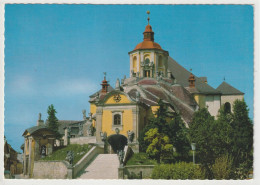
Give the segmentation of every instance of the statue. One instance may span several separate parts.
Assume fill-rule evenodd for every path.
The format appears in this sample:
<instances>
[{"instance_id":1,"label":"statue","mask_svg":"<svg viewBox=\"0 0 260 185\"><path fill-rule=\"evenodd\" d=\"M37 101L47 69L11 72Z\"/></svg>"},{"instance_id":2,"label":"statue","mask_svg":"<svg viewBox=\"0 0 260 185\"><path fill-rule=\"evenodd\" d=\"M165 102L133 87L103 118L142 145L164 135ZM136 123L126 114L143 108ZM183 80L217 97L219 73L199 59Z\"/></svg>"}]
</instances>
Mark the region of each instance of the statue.
<instances>
[{"instance_id":1,"label":"statue","mask_svg":"<svg viewBox=\"0 0 260 185\"><path fill-rule=\"evenodd\" d=\"M120 131L119 128L116 128L115 130L116 134L119 134Z\"/></svg>"},{"instance_id":2,"label":"statue","mask_svg":"<svg viewBox=\"0 0 260 185\"><path fill-rule=\"evenodd\" d=\"M87 132L87 136L93 136L93 127L91 122L89 125L88 123Z\"/></svg>"},{"instance_id":3,"label":"statue","mask_svg":"<svg viewBox=\"0 0 260 185\"><path fill-rule=\"evenodd\" d=\"M125 152L123 150L119 150L118 155L120 163L120 165L123 165L124 156Z\"/></svg>"},{"instance_id":4,"label":"statue","mask_svg":"<svg viewBox=\"0 0 260 185\"><path fill-rule=\"evenodd\" d=\"M120 90L120 82L118 78L115 85L115 89L117 90Z\"/></svg>"},{"instance_id":5,"label":"statue","mask_svg":"<svg viewBox=\"0 0 260 185\"><path fill-rule=\"evenodd\" d=\"M106 141L107 137L107 133L105 131L104 133L102 132L100 133L101 137L101 139L104 143Z\"/></svg>"},{"instance_id":6,"label":"statue","mask_svg":"<svg viewBox=\"0 0 260 185\"><path fill-rule=\"evenodd\" d=\"M83 136L83 124L81 122L79 125L79 136Z\"/></svg>"},{"instance_id":7,"label":"statue","mask_svg":"<svg viewBox=\"0 0 260 185\"><path fill-rule=\"evenodd\" d=\"M71 135L71 128L69 126L67 129L68 138L72 137L71 136L70 133Z\"/></svg>"},{"instance_id":8,"label":"statue","mask_svg":"<svg viewBox=\"0 0 260 185\"><path fill-rule=\"evenodd\" d=\"M127 131L128 139L128 143L132 143L134 138L134 132L129 130Z\"/></svg>"},{"instance_id":9,"label":"statue","mask_svg":"<svg viewBox=\"0 0 260 185\"><path fill-rule=\"evenodd\" d=\"M39 113L38 120L41 120L41 115L42 117L41 113Z\"/></svg>"},{"instance_id":10,"label":"statue","mask_svg":"<svg viewBox=\"0 0 260 185\"><path fill-rule=\"evenodd\" d=\"M86 120L87 119L86 114L86 110L84 110L86 109L82 110L83 116L83 120Z\"/></svg>"},{"instance_id":11,"label":"statue","mask_svg":"<svg viewBox=\"0 0 260 185\"><path fill-rule=\"evenodd\" d=\"M74 159L74 155L73 151L67 151L66 161L67 159L69 163L71 166L72 164Z\"/></svg>"},{"instance_id":12,"label":"statue","mask_svg":"<svg viewBox=\"0 0 260 185\"><path fill-rule=\"evenodd\" d=\"M46 146L44 144L41 148L41 156L42 158L46 156Z\"/></svg>"}]
</instances>

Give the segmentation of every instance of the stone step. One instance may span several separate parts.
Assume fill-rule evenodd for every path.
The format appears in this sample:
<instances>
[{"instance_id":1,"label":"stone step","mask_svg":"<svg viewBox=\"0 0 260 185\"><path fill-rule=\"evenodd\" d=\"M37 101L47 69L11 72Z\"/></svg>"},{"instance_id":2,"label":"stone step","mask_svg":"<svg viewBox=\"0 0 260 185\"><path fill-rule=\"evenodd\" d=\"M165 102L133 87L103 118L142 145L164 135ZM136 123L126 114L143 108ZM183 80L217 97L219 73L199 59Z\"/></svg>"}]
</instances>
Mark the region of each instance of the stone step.
<instances>
[{"instance_id":1,"label":"stone step","mask_svg":"<svg viewBox=\"0 0 260 185\"><path fill-rule=\"evenodd\" d=\"M117 154L99 154L91 164L87 166L83 173L77 178L80 179L118 179L118 172L119 162Z\"/></svg>"}]
</instances>

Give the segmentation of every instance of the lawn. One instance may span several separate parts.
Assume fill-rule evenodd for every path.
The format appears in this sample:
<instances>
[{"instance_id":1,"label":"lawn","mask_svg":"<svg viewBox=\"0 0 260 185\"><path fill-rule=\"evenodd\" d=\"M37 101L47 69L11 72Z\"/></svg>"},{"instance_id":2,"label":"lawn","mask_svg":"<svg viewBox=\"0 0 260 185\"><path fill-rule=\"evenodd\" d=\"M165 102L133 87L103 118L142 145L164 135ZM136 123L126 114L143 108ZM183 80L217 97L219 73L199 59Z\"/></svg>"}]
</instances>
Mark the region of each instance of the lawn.
<instances>
[{"instance_id":1,"label":"lawn","mask_svg":"<svg viewBox=\"0 0 260 185\"><path fill-rule=\"evenodd\" d=\"M87 144L81 145L75 144L71 144L61 149L57 150L50 155L43 158L40 160L47 161L56 161L56 160L60 161L65 160L65 159L67 155L67 151L73 151L74 153L74 158L73 165L77 163L91 148L91 146Z\"/></svg>"},{"instance_id":2,"label":"lawn","mask_svg":"<svg viewBox=\"0 0 260 185\"><path fill-rule=\"evenodd\" d=\"M132 157L127 161L126 165L155 165L157 164L156 160L150 159L149 159L147 154L145 153L134 153Z\"/></svg>"}]
</instances>

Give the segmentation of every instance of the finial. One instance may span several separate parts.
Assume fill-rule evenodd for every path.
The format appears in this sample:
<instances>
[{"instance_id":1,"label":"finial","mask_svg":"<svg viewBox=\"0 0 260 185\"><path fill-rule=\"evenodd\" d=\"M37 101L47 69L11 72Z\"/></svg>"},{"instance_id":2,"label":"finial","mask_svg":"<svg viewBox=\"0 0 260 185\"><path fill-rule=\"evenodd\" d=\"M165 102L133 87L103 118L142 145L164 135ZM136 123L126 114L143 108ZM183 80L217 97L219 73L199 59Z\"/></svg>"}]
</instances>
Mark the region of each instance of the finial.
<instances>
[{"instance_id":1,"label":"finial","mask_svg":"<svg viewBox=\"0 0 260 185\"><path fill-rule=\"evenodd\" d=\"M225 82L225 75L223 79Z\"/></svg>"},{"instance_id":2,"label":"finial","mask_svg":"<svg viewBox=\"0 0 260 185\"><path fill-rule=\"evenodd\" d=\"M149 26L149 22L150 18L149 17L150 11L148 10L147 12L148 16L147 21L148 19L148 24Z\"/></svg>"},{"instance_id":3,"label":"finial","mask_svg":"<svg viewBox=\"0 0 260 185\"><path fill-rule=\"evenodd\" d=\"M104 77L105 78L106 78L106 74L108 73L104 72L103 71Z\"/></svg>"}]
</instances>

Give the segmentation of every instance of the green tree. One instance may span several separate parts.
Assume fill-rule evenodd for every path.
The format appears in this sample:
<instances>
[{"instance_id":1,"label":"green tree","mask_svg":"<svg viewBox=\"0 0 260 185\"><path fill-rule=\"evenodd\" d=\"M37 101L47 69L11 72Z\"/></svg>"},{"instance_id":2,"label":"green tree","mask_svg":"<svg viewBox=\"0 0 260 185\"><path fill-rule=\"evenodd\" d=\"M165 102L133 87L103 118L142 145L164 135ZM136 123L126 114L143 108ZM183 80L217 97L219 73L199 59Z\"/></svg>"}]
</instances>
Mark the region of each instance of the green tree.
<instances>
[{"instance_id":1,"label":"green tree","mask_svg":"<svg viewBox=\"0 0 260 185\"><path fill-rule=\"evenodd\" d=\"M149 144L149 145L146 151L147 154L152 158L156 159L158 163L161 163L161 160L165 157L166 157L172 153L173 145L171 144L170 143L169 137L162 133L160 133L158 132L158 128L151 128L145 135L147 136L143 139L146 140Z\"/></svg>"},{"instance_id":2,"label":"green tree","mask_svg":"<svg viewBox=\"0 0 260 185\"><path fill-rule=\"evenodd\" d=\"M57 120L56 113L57 113L52 103L49 107L48 105L48 111L47 109L48 117L47 121L48 121L47 127L51 130L55 132L55 135L58 140L61 137L58 131L58 126L59 128L58 122L58 118Z\"/></svg>"},{"instance_id":3,"label":"green tree","mask_svg":"<svg viewBox=\"0 0 260 185\"><path fill-rule=\"evenodd\" d=\"M155 117L150 119L149 122L140 134L138 140L139 140L140 150L144 152L146 151L150 143L147 142L147 140L144 140L145 136L145 133L149 131L152 128L157 128L159 133L161 133L168 136L170 140L170 143L173 144L176 149L177 152L181 155L187 157L189 152L190 146L187 135L188 135L187 130L179 114L167 111L167 106L169 105L165 104L161 99L158 103L159 107L155 114Z\"/></svg>"},{"instance_id":4,"label":"green tree","mask_svg":"<svg viewBox=\"0 0 260 185\"><path fill-rule=\"evenodd\" d=\"M237 168L241 167L241 166L248 171L252 168L253 162L253 125L248 115L249 110L244 100L237 100L234 102L233 109L233 119L231 123L232 129L233 127L232 137L233 139L231 145L231 149L232 155L234 159L234 166Z\"/></svg>"},{"instance_id":5,"label":"green tree","mask_svg":"<svg viewBox=\"0 0 260 185\"><path fill-rule=\"evenodd\" d=\"M210 167L214 162L215 161L214 148L214 141L212 138L212 134L217 131L213 130L214 118L215 117L211 116L207 109L208 108L202 108L195 112L193 118L192 123L190 126L189 133L191 142L196 143L196 155L202 165L202 166L205 170L207 178L213 178L212 171L211 173Z\"/></svg>"}]
</instances>

